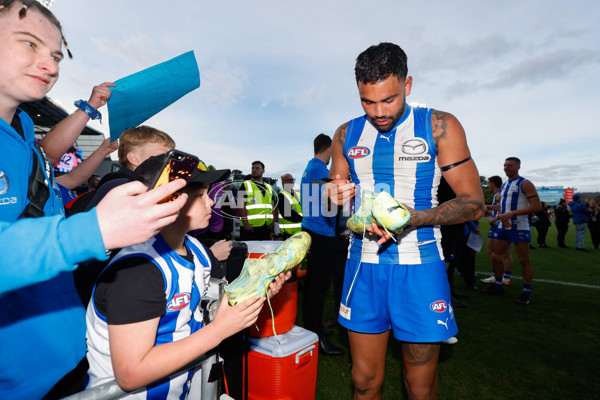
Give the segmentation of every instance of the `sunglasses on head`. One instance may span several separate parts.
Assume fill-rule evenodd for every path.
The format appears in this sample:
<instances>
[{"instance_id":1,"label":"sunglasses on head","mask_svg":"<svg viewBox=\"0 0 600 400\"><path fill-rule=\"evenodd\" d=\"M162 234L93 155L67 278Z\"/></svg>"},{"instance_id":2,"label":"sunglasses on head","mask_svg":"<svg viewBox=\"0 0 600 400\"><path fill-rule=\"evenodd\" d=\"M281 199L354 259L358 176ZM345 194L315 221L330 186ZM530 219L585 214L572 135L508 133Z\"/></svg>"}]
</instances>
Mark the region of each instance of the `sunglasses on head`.
<instances>
[{"instance_id":1,"label":"sunglasses on head","mask_svg":"<svg viewBox=\"0 0 600 400\"><path fill-rule=\"evenodd\" d=\"M198 161L197 169L202 172L208 172L209 170L207 165L201 160Z\"/></svg>"}]
</instances>

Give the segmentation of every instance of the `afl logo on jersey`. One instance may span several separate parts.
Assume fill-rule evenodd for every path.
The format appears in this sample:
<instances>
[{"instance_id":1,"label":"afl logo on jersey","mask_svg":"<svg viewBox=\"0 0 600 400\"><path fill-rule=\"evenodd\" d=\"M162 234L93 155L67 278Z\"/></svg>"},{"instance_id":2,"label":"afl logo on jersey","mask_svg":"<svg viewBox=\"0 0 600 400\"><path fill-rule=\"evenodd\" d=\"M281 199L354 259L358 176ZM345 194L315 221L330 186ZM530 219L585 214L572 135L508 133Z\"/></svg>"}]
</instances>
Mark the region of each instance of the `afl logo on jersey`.
<instances>
[{"instance_id":1,"label":"afl logo on jersey","mask_svg":"<svg viewBox=\"0 0 600 400\"><path fill-rule=\"evenodd\" d=\"M167 307L167 311L176 311L180 310L184 308L190 304L191 295L188 293L177 293L179 294L175 294L173 298Z\"/></svg>"},{"instance_id":2,"label":"afl logo on jersey","mask_svg":"<svg viewBox=\"0 0 600 400\"><path fill-rule=\"evenodd\" d=\"M443 300L439 300L430 304L430 309L434 312L438 313L442 313L446 311L447 309L447 303Z\"/></svg>"},{"instance_id":3,"label":"afl logo on jersey","mask_svg":"<svg viewBox=\"0 0 600 400\"><path fill-rule=\"evenodd\" d=\"M363 158L369 155L371 151L367 148L363 146L355 146L350 149L347 154L349 158L356 159Z\"/></svg>"},{"instance_id":4,"label":"afl logo on jersey","mask_svg":"<svg viewBox=\"0 0 600 400\"><path fill-rule=\"evenodd\" d=\"M9 183L8 178L4 172L2 171L0 171L0 195L5 193L8 191L9 187Z\"/></svg>"}]
</instances>

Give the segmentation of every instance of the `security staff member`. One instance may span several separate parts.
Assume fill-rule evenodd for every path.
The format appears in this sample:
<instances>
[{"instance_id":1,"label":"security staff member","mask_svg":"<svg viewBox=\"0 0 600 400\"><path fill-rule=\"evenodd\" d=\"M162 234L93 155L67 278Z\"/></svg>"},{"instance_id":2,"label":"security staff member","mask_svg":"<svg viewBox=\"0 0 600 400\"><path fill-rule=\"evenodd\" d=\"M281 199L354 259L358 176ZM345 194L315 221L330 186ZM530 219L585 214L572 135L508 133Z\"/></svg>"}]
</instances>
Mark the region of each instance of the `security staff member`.
<instances>
[{"instance_id":1,"label":"security staff member","mask_svg":"<svg viewBox=\"0 0 600 400\"><path fill-rule=\"evenodd\" d=\"M301 231L302 214L302 210L300 197L300 193L294 190L294 186L295 180L291 174L288 173L281 176L281 178L283 189L279 192L277 201L278 221L281 235L284 240L296 233Z\"/></svg>"},{"instance_id":2,"label":"security staff member","mask_svg":"<svg viewBox=\"0 0 600 400\"><path fill-rule=\"evenodd\" d=\"M274 223L274 215L273 217L274 203L273 198L274 192L273 187L262 180L265 169L264 164L260 161L252 162L251 179L244 182L238 194L238 203L243 205L240 211L241 215L242 227L240 234L240 240L244 241L253 240L270 240L273 233Z\"/></svg>"}]
</instances>

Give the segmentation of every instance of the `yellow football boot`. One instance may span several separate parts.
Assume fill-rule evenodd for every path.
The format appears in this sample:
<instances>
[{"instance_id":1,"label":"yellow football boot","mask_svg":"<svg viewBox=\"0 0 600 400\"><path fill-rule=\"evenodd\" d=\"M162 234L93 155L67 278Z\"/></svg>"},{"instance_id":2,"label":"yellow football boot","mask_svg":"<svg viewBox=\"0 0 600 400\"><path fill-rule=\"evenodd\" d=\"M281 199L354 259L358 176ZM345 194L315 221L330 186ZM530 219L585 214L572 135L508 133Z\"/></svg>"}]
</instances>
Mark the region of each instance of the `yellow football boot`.
<instances>
[{"instance_id":1,"label":"yellow football boot","mask_svg":"<svg viewBox=\"0 0 600 400\"><path fill-rule=\"evenodd\" d=\"M401 234L406 226L410 223L411 215L408 209L404 205L400 203L387 192L379 192L373 201L371 212L377 223L377 224L385 229L389 232L397 234Z\"/></svg>"},{"instance_id":2,"label":"yellow football boot","mask_svg":"<svg viewBox=\"0 0 600 400\"><path fill-rule=\"evenodd\" d=\"M286 240L274 251L267 254L261 258L253 258L245 260L241 273L237 278L225 287L225 291L227 295L229 303L233 306L250 298L255 295L262 297L266 295L270 284L275 278L279 274L290 270L302 262L306 255L311 245L311 238L309 234L305 232L300 232L295 234Z\"/></svg>"},{"instance_id":3,"label":"yellow football boot","mask_svg":"<svg viewBox=\"0 0 600 400\"><path fill-rule=\"evenodd\" d=\"M361 206L359 208L347 221L347 227L352 231L363 235L366 230L366 227L370 227L372 222L377 222L373 217L372 210L372 206L374 198L375 197L373 192L368 190L362 190Z\"/></svg>"}]
</instances>

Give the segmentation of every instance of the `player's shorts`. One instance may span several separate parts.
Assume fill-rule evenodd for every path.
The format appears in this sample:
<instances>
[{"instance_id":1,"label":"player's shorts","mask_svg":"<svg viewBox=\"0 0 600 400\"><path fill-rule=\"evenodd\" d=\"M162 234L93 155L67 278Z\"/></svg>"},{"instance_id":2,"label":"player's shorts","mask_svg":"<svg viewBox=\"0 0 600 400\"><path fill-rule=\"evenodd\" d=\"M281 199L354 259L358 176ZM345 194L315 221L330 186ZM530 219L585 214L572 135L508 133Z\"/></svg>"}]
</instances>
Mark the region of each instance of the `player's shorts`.
<instances>
[{"instance_id":1,"label":"player's shorts","mask_svg":"<svg viewBox=\"0 0 600 400\"><path fill-rule=\"evenodd\" d=\"M379 264L361 263L358 274L355 279L355 275L359 262L347 259L340 312L338 322L347 329L362 333L382 333L392 328L395 338L402 341L430 343L443 341L455 335L458 331L451 303L451 298L444 261L417 265Z\"/></svg>"},{"instance_id":2,"label":"player's shorts","mask_svg":"<svg viewBox=\"0 0 600 400\"><path fill-rule=\"evenodd\" d=\"M502 225L499 225L495 231L493 235L493 239L507 241L512 243L521 242L531 242L531 230L517 230L514 225L507 229Z\"/></svg>"},{"instance_id":3,"label":"player's shorts","mask_svg":"<svg viewBox=\"0 0 600 400\"><path fill-rule=\"evenodd\" d=\"M501 222L497 221L493 223L490 226L488 233L488 238L492 239L496 239L494 236L495 232L500 228L497 227L501 224L499 223Z\"/></svg>"}]
</instances>

